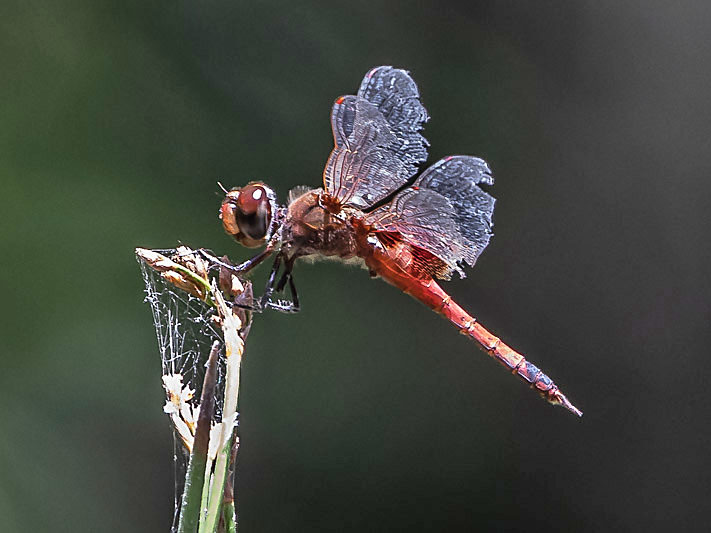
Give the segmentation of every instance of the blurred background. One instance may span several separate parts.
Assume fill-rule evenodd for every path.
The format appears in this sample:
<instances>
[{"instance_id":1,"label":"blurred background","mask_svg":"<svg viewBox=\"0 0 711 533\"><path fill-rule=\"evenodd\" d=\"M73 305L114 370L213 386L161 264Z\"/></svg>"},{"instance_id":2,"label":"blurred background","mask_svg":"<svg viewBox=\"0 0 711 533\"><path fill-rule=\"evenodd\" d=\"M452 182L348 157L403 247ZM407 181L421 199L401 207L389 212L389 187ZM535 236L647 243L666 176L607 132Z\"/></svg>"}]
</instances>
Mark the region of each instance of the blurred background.
<instances>
[{"instance_id":1,"label":"blurred background","mask_svg":"<svg viewBox=\"0 0 711 533\"><path fill-rule=\"evenodd\" d=\"M539 364L586 414L580 419L544 403L428 309L360 270L331 263L301 266L295 273L304 311L294 317L270 312L254 321L243 366L237 495L241 532L538 530L613 531L707 530L710 482L708 377L711 162L711 8L708 3L626 2L301 2L45 2L4 0L0 9L0 158L2 302L0 313L0 514L2 531L167 531L172 518L172 435L163 406L158 350L133 247L204 246L242 261L250 254L225 236L216 214L221 200L217 180L229 187L264 178L285 198L290 186L317 185L332 144L328 113L336 96L354 93L368 68L386 63L411 70L432 118L426 127L431 160L459 152L486 158L496 175L495 237L468 278L445 285L454 297L494 332Z\"/></svg>"}]
</instances>

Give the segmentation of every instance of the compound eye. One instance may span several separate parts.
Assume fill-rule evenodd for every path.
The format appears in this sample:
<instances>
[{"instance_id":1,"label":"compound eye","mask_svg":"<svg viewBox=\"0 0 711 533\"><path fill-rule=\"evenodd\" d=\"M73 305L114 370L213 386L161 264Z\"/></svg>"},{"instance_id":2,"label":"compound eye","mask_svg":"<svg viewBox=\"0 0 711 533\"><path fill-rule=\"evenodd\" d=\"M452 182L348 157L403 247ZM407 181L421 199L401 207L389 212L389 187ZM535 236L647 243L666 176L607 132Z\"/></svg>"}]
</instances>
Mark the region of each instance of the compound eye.
<instances>
[{"instance_id":1,"label":"compound eye","mask_svg":"<svg viewBox=\"0 0 711 533\"><path fill-rule=\"evenodd\" d=\"M266 190L263 186L256 184L250 184L241 189L238 197L236 200L236 221L241 233L250 239L256 241L263 240L266 236L271 220L271 204Z\"/></svg>"}]
</instances>

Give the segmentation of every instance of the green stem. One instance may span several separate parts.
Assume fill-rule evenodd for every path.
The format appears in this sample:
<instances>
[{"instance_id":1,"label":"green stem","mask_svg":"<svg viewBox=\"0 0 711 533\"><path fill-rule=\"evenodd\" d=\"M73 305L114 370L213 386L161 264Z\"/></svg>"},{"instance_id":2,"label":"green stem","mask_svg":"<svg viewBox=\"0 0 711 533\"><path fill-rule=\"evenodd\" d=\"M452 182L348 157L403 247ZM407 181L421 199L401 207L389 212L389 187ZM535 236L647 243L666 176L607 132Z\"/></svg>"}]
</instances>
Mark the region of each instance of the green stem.
<instances>
[{"instance_id":1,"label":"green stem","mask_svg":"<svg viewBox=\"0 0 711 533\"><path fill-rule=\"evenodd\" d=\"M209 493L207 511L204 523L201 524L200 533L216 533L219 522L219 519L222 512L223 494L225 483L227 470L229 469L229 463L223 459L229 455L229 450L232 444L232 440L230 437L221 451L219 451Z\"/></svg>"},{"instance_id":2,"label":"green stem","mask_svg":"<svg viewBox=\"0 0 711 533\"><path fill-rule=\"evenodd\" d=\"M178 263L174 263L173 267L172 265L173 270L177 271L189 278L195 283L203 287L206 296L205 299L206 303L214 306L216 304L210 296L213 289L210 284L207 280L199 276L189 269Z\"/></svg>"},{"instance_id":3,"label":"green stem","mask_svg":"<svg viewBox=\"0 0 711 533\"><path fill-rule=\"evenodd\" d=\"M201 501L200 508L200 516L199 531L203 531L206 517L206 513L205 513L208 504L209 490L212 480L212 476L211 472L213 463L212 459L208 457L207 463L205 469L205 476L203 485Z\"/></svg>"},{"instance_id":4,"label":"green stem","mask_svg":"<svg viewBox=\"0 0 711 533\"><path fill-rule=\"evenodd\" d=\"M178 528L178 533L191 533L195 532L199 522L203 487L208 453L210 428L214 413L215 404L214 399L214 393L217 375L217 361L219 350L219 342L215 341L212 346L204 379L201 395L201 405L191 454L186 476Z\"/></svg>"},{"instance_id":5,"label":"green stem","mask_svg":"<svg viewBox=\"0 0 711 533\"><path fill-rule=\"evenodd\" d=\"M225 531L228 533L236 533L237 529L235 508L233 499L224 503L223 512L225 527Z\"/></svg>"}]
</instances>

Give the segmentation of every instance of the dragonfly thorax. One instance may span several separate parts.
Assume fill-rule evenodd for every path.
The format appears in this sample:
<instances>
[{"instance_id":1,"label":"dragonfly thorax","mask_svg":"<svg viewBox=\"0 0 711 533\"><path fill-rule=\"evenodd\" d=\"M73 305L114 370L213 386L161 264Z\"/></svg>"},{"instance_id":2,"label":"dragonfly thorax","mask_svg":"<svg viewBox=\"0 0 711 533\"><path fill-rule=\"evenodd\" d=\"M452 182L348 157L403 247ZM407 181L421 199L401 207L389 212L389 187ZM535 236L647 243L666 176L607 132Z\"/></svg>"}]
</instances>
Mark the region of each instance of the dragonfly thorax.
<instances>
[{"instance_id":1,"label":"dragonfly thorax","mask_svg":"<svg viewBox=\"0 0 711 533\"><path fill-rule=\"evenodd\" d=\"M323 191L319 189L313 189L293 199L289 204L282 225L283 246L288 249L290 253L298 257L317 255L347 259L356 255L356 246L354 230L343 213L333 214L323 203Z\"/></svg>"}]
</instances>

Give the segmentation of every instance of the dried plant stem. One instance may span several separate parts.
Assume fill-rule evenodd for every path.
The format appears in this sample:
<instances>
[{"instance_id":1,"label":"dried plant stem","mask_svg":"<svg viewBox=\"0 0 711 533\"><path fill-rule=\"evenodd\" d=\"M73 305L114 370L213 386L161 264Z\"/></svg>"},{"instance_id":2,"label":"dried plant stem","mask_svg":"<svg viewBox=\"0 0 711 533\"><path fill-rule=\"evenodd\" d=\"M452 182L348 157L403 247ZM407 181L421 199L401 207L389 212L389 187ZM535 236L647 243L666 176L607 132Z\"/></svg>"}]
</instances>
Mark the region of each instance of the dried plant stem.
<instances>
[{"instance_id":1,"label":"dried plant stem","mask_svg":"<svg viewBox=\"0 0 711 533\"><path fill-rule=\"evenodd\" d=\"M223 435L220 441L225 443L218 452L208 500L207 514L204 522L199 530L210 533L215 532L221 515L225 482L230 465L230 459L234 436L234 422L237 412L241 362L244 347L243 340L238 334L243 322L227 307L219 290L213 291L218 310L223 319L223 328L225 347L226 366L224 402L222 413L222 430L231 432L229 438Z\"/></svg>"}]
</instances>

